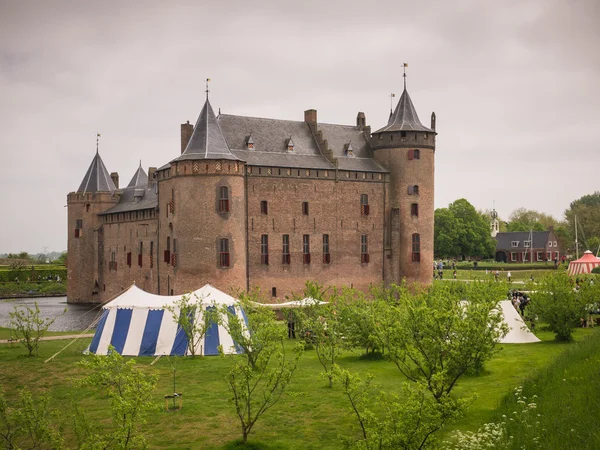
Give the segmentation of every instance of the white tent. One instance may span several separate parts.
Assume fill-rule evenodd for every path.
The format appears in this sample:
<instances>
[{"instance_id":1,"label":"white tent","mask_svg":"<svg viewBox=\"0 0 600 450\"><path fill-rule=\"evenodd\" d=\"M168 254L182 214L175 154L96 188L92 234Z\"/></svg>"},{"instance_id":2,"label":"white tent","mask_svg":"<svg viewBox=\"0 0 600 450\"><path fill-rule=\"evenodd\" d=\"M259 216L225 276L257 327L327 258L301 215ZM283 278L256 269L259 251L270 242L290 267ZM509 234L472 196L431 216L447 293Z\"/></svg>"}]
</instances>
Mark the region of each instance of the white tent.
<instances>
[{"instance_id":1,"label":"white tent","mask_svg":"<svg viewBox=\"0 0 600 450\"><path fill-rule=\"evenodd\" d=\"M505 337L499 341L501 343L527 343L540 342L540 340L530 331L520 315L509 300L505 300L500 302L499 302L503 315L503 320L509 326L509 331Z\"/></svg>"},{"instance_id":2,"label":"white tent","mask_svg":"<svg viewBox=\"0 0 600 450\"><path fill-rule=\"evenodd\" d=\"M165 305L173 305L183 296L161 296L148 293L134 285L103 307L103 312L97 326L96 331L89 348L89 352L106 355L111 344L120 355L130 356L189 355L188 340L186 335L174 318L180 313L176 310L174 315L165 309ZM200 320L205 309L225 304L229 311L247 321L246 315L236 299L208 284L192 293L192 300L198 299L195 320ZM218 355L218 345L223 347L224 352L229 354L242 352L222 325L212 323L205 336L196 346L196 355Z\"/></svg>"}]
</instances>

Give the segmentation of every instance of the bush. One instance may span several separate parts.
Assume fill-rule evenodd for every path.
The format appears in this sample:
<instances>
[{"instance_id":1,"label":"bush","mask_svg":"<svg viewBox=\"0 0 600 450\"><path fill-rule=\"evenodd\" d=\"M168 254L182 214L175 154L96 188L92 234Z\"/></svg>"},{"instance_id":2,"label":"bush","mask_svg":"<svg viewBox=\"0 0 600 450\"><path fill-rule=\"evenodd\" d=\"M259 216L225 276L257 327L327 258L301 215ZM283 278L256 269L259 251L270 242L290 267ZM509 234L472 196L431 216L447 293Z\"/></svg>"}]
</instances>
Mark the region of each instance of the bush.
<instances>
[{"instance_id":1,"label":"bush","mask_svg":"<svg viewBox=\"0 0 600 450\"><path fill-rule=\"evenodd\" d=\"M600 274L600 266L598 266L594 268L591 273L596 274Z\"/></svg>"}]
</instances>

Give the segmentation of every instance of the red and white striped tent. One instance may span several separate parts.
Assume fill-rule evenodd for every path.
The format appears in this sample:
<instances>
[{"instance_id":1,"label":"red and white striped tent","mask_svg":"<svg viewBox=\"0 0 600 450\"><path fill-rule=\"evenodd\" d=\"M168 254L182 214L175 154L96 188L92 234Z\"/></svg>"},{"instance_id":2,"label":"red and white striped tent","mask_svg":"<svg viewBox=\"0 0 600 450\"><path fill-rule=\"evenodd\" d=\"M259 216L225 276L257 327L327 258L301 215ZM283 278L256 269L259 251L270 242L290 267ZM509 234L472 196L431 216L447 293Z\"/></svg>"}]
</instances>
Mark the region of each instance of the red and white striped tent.
<instances>
[{"instance_id":1,"label":"red and white striped tent","mask_svg":"<svg viewBox=\"0 0 600 450\"><path fill-rule=\"evenodd\" d=\"M580 274L591 273L592 269L600 265L600 258L594 256L592 252L588 250L584 254L579 260L573 261L569 263L568 271L568 275L576 275Z\"/></svg>"}]
</instances>

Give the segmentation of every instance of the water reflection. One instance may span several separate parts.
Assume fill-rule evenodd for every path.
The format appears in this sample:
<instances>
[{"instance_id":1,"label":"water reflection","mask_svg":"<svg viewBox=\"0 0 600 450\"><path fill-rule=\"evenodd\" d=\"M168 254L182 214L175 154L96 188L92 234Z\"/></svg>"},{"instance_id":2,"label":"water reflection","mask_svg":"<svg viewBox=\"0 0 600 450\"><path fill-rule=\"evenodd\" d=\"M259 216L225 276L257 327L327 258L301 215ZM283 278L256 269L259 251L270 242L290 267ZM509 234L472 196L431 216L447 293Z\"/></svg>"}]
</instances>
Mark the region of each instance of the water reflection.
<instances>
[{"instance_id":1,"label":"water reflection","mask_svg":"<svg viewBox=\"0 0 600 450\"><path fill-rule=\"evenodd\" d=\"M48 330L53 331L76 331L85 330L97 317L100 313L100 305L92 305L66 304L66 297L43 297L41 298L24 298L18 299L0 300L0 327L10 327L10 321L9 312L14 311L14 306L23 305L34 306L34 302L37 302L40 310L40 315L44 318L53 317L57 317L57 319ZM66 308L66 313L62 313Z\"/></svg>"}]
</instances>

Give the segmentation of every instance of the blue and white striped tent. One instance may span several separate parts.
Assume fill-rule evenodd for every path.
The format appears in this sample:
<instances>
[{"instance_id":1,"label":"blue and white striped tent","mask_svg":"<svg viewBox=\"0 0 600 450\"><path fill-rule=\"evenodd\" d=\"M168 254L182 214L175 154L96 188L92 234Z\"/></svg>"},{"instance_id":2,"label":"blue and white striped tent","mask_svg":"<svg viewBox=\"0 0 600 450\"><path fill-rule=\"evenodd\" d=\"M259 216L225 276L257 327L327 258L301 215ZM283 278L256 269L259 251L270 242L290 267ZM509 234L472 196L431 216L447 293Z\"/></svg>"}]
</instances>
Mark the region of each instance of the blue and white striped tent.
<instances>
[{"instance_id":1,"label":"blue and white striped tent","mask_svg":"<svg viewBox=\"0 0 600 450\"><path fill-rule=\"evenodd\" d=\"M94 336L88 350L94 354L106 355L111 344L120 355L131 356L190 355L188 338L181 327L177 324L173 314L165 309L165 305L174 305L182 296L161 296L148 293L133 285L116 298L105 305ZM208 284L192 293L192 299L198 299L195 320L199 320L206 309L219 305L226 305L229 311L247 322L246 315L236 299ZM203 339L196 343L196 355L217 355L219 344L223 347L224 352L228 354L242 353L240 349L223 326L212 323Z\"/></svg>"}]
</instances>

